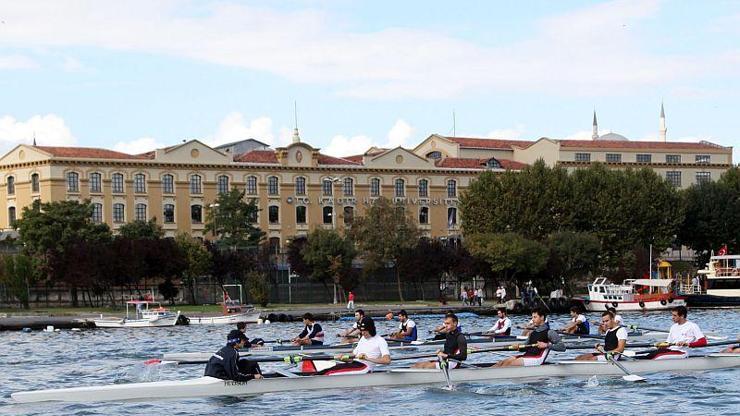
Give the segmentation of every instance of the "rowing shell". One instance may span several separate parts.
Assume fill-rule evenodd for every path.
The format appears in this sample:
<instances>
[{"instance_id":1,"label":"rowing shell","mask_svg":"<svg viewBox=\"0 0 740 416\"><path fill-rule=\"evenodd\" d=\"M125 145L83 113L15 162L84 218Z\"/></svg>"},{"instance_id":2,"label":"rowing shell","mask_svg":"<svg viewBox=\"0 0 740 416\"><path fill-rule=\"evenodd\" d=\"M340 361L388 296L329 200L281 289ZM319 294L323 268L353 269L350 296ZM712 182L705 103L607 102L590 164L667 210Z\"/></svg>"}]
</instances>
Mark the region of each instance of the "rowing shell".
<instances>
[{"instance_id":1,"label":"rowing shell","mask_svg":"<svg viewBox=\"0 0 740 416\"><path fill-rule=\"evenodd\" d=\"M269 375L266 379L246 382L227 381L210 377L203 377L179 381L166 381L33 391L12 393L12 398L17 402L25 403L51 401L82 402L168 399L224 396L242 396L269 393L309 390L388 386L401 386L427 384L446 384L444 376L439 370L400 368L366 374L331 376L301 376L283 372ZM624 375L619 368L608 362L562 361L556 363L530 367L485 367L479 366L453 369L449 374L452 382L493 382L520 379L548 377L589 376L595 375L610 376ZM628 371L641 374L670 371L697 371L740 367L740 354L712 354L712 355L670 360L642 360L621 362Z\"/></svg>"}]
</instances>

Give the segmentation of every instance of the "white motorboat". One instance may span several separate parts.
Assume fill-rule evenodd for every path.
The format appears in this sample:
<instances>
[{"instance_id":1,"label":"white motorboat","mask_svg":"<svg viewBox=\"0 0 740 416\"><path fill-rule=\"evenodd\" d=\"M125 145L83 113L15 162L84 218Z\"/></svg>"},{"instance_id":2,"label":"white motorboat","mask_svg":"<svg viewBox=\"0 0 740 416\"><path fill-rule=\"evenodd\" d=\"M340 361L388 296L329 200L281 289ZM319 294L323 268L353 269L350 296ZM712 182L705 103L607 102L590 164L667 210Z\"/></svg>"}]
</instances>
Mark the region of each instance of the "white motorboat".
<instances>
[{"instance_id":1,"label":"white motorboat","mask_svg":"<svg viewBox=\"0 0 740 416\"><path fill-rule=\"evenodd\" d=\"M721 306L740 306L740 255L727 255L726 246L719 252L726 254L711 256L706 268L698 271L698 279L686 281L681 287L682 294L686 295L688 304L692 306L706 307Z\"/></svg>"},{"instance_id":2,"label":"white motorboat","mask_svg":"<svg viewBox=\"0 0 740 416\"><path fill-rule=\"evenodd\" d=\"M178 381L165 381L18 392L10 394L15 401L25 403L54 401L81 402L174 399L188 399L202 397L229 396L242 396L291 391L386 386L402 386L426 384L446 385L444 374L438 370L426 369L397 368L365 374L349 374L334 376L300 375L283 371L267 375L265 379L246 382L228 381L210 377L202 377ZM451 383L477 382L492 383L503 381L558 377L623 376L623 372L616 366L607 362L575 361L561 361L555 363L529 367L491 367L485 364L469 365L449 371ZM698 371L740 367L740 354L713 354L674 360L638 360L621 362L626 369L634 374L646 374L673 371Z\"/></svg>"},{"instance_id":3,"label":"white motorboat","mask_svg":"<svg viewBox=\"0 0 740 416\"><path fill-rule=\"evenodd\" d=\"M256 311L252 305L243 305L240 300L232 300L225 288L222 288L223 292L223 302L220 303L223 310L223 314L219 316L190 316L188 319L190 325L232 325L240 322L255 323L260 319L260 312Z\"/></svg>"},{"instance_id":4,"label":"white motorboat","mask_svg":"<svg viewBox=\"0 0 740 416\"><path fill-rule=\"evenodd\" d=\"M177 322L181 312L174 313L161 306L161 303L145 300L131 300L126 302L126 318L110 317L101 317L93 320L97 328L130 328L153 327L174 326ZM130 318L130 307L136 308L134 318Z\"/></svg>"},{"instance_id":5,"label":"white motorboat","mask_svg":"<svg viewBox=\"0 0 740 416\"><path fill-rule=\"evenodd\" d=\"M595 279L593 283L588 285L588 296L575 299L582 301L587 311L603 311L610 307L614 307L618 312L625 311L665 310L682 305L686 305L685 298L674 293L672 288L674 279L627 279L621 284L615 284L608 281L603 276Z\"/></svg>"}]
</instances>

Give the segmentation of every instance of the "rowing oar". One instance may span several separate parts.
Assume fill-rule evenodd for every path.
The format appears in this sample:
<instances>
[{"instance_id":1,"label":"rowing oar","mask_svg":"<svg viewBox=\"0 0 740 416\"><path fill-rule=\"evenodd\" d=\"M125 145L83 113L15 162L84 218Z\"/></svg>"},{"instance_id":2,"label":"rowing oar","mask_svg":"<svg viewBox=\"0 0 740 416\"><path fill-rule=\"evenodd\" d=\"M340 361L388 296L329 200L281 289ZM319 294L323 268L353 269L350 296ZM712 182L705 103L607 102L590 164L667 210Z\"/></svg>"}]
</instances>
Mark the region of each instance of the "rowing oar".
<instances>
[{"instance_id":1,"label":"rowing oar","mask_svg":"<svg viewBox=\"0 0 740 416\"><path fill-rule=\"evenodd\" d=\"M646 382L647 379L638 375L632 373L628 370L620 363L614 358L613 354L605 352L600 346L596 349L603 353L607 360L616 366L627 375L622 376L623 380L633 382Z\"/></svg>"},{"instance_id":2,"label":"rowing oar","mask_svg":"<svg viewBox=\"0 0 740 416\"><path fill-rule=\"evenodd\" d=\"M449 372L449 363L446 359L439 355L438 356L438 360L440 369L442 372L444 376L447 383L447 388L448 390L452 390L452 385Z\"/></svg>"},{"instance_id":3,"label":"rowing oar","mask_svg":"<svg viewBox=\"0 0 740 416\"><path fill-rule=\"evenodd\" d=\"M639 329L649 331L665 333L670 333L670 330L669 330L639 326L635 324L624 326L625 327L632 330L637 330ZM716 340L725 340L728 338L724 336L709 335L709 333L705 333L705 337L709 339Z\"/></svg>"}]
</instances>

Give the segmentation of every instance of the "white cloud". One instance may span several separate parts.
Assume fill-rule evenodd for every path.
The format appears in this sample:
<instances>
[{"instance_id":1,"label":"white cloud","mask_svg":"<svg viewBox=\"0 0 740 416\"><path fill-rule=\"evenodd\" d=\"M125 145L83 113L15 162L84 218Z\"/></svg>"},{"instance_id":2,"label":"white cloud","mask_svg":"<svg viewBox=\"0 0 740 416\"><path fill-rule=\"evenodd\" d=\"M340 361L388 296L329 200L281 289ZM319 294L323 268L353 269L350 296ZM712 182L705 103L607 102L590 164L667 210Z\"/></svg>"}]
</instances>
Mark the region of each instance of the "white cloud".
<instances>
[{"instance_id":1,"label":"white cloud","mask_svg":"<svg viewBox=\"0 0 740 416\"><path fill-rule=\"evenodd\" d=\"M34 69L39 67L38 63L32 59L28 57L20 55L7 55L5 56L0 56L0 70Z\"/></svg>"},{"instance_id":2,"label":"white cloud","mask_svg":"<svg viewBox=\"0 0 740 416\"><path fill-rule=\"evenodd\" d=\"M139 154L154 150L158 148L162 148L167 146L150 137L143 137L129 141L119 141L113 146L113 150L130 154Z\"/></svg>"},{"instance_id":3,"label":"white cloud","mask_svg":"<svg viewBox=\"0 0 740 416\"><path fill-rule=\"evenodd\" d=\"M485 137L493 139L517 139L521 138L521 136L525 129L523 125L518 125L514 128L498 129L492 131L488 133Z\"/></svg>"},{"instance_id":4,"label":"white cloud","mask_svg":"<svg viewBox=\"0 0 740 416\"><path fill-rule=\"evenodd\" d=\"M412 139L414 128L403 119L398 119L390 129L387 134L385 141L381 142L369 136L363 135L348 136L344 135L337 135L331 138L329 145L321 149L323 153L330 155L339 157L362 154L371 147L388 148L392 148L400 146L405 147L410 147L409 139Z\"/></svg>"},{"instance_id":5,"label":"white cloud","mask_svg":"<svg viewBox=\"0 0 740 416\"><path fill-rule=\"evenodd\" d=\"M409 146L408 140L413 136L414 130L408 123L399 118L390 130L388 134L388 141L385 147L394 148L400 146L405 147Z\"/></svg>"},{"instance_id":6,"label":"white cloud","mask_svg":"<svg viewBox=\"0 0 740 416\"><path fill-rule=\"evenodd\" d=\"M578 131L568 135L555 139L570 140L592 140L592 131L588 130L581 130L583 131ZM599 134L605 134L610 131L600 131Z\"/></svg>"},{"instance_id":7,"label":"white cloud","mask_svg":"<svg viewBox=\"0 0 740 416\"><path fill-rule=\"evenodd\" d=\"M18 144L31 144L35 135L38 145L55 146L70 146L75 145L77 141L66 124L63 118L54 114L49 114L45 115L35 115L24 121L18 120L9 115L0 116L0 147L2 151L6 151Z\"/></svg>"},{"instance_id":8,"label":"white cloud","mask_svg":"<svg viewBox=\"0 0 740 416\"><path fill-rule=\"evenodd\" d=\"M274 145L275 139L273 132L273 122L271 118L263 116L253 119L247 122L244 117L240 112L231 112L221 121L214 135L206 140L212 145L218 145L230 142L252 138L263 142L269 145Z\"/></svg>"}]
</instances>

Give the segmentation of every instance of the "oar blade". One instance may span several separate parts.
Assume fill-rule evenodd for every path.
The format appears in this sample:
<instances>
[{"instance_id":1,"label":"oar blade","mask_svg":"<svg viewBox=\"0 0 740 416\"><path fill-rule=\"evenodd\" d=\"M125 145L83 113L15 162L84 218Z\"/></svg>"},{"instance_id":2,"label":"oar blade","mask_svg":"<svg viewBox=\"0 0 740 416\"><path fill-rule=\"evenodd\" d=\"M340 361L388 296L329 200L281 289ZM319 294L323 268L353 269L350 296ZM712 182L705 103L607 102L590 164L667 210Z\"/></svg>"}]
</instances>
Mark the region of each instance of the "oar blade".
<instances>
[{"instance_id":1,"label":"oar blade","mask_svg":"<svg viewBox=\"0 0 740 416\"><path fill-rule=\"evenodd\" d=\"M624 381L635 382L647 382L647 379L638 375L634 374L629 374L631 375L626 375L622 377Z\"/></svg>"}]
</instances>

